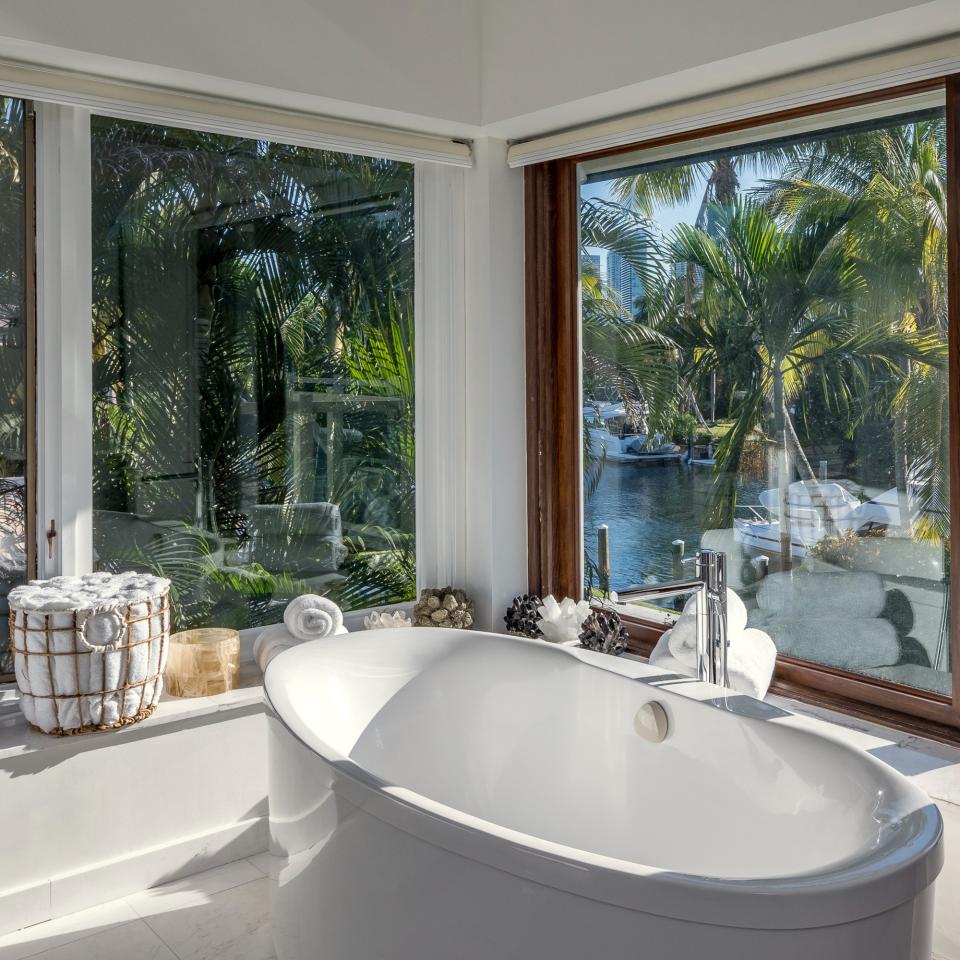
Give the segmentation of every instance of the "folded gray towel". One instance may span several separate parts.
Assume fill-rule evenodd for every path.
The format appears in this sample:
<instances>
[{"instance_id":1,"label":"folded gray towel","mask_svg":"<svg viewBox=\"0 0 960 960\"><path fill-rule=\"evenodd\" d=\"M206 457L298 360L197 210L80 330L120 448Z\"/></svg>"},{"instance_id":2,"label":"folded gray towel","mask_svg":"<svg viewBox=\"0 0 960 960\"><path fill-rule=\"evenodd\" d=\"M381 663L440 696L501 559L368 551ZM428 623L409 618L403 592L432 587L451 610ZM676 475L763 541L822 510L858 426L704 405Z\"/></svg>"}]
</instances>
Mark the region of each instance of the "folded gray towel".
<instances>
[{"instance_id":1,"label":"folded gray towel","mask_svg":"<svg viewBox=\"0 0 960 960\"><path fill-rule=\"evenodd\" d=\"M874 573L857 571L830 573L799 572L772 573L764 579L757 593L757 603L762 611L778 615L786 620L801 620L812 615L820 618L837 617L846 620L859 620L876 618L881 615L886 601L884 585L880 576Z\"/></svg>"},{"instance_id":2,"label":"folded gray towel","mask_svg":"<svg viewBox=\"0 0 960 960\"><path fill-rule=\"evenodd\" d=\"M900 656L900 646L895 628L888 621L881 619L811 618L800 620L772 618L751 619L750 625L766 630L774 641L780 654L846 670L857 671L896 664Z\"/></svg>"},{"instance_id":3,"label":"folded gray towel","mask_svg":"<svg viewBox=\"0 0 960 960\"><path fill-rule=\"evenodd\" d=\"M949 696L951 692L952 680L950 672L938 670L931 667L917 664L898 664L900 665L872 668L865 671L871 675L891 682L919 688Z\"/></svg>"}]
</instances>

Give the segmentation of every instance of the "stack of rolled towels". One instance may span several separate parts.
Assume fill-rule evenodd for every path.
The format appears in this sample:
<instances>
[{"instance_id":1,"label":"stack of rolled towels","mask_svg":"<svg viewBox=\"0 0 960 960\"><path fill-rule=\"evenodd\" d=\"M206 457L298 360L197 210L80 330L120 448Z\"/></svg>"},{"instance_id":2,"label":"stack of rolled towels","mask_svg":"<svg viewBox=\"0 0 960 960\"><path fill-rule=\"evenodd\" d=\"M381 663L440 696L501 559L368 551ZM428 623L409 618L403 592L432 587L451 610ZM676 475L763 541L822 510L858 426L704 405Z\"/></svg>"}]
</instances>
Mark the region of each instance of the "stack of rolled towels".
<instances>
[{"instance_id":1,"label":"stack of rolled towels","mask_svg":"<svg viewBox=\"0 0 960 960\"><path fill-rule=\"evenodd\" d=\"M292 600L284 610L283 622L266 628L256 639L253 649L254 657L261 670L265 671L268 664L275 656L284 650L303 642L322 639L333 635L346 633L342 611L337 604L325 597L306 593Z\"/></svg>"},{"instance_id":2,"label":"stack of rolled towels","mask_svg":"<svg viewBox=\"0 0 960 960\"><path fill-rule=\"evenodd\" d=\"M802 571L774 573L765 578L757 593L758 610L751 613L751 625L771 631L781 654L852 671L884 667L897 663L900 658L901 646L894 623L882 618L887 598L883 580L877 573L863 571L813 572Z\"/></svg>"},{"instance_id":3,"label":"stack of rolled towels","mask_svg":"<svg viewBox=\"0 0 960 960\"><path fill-rule=\"evenodd\" d=\"M727 650L727 667L730 688L740 693L762 699L766 694L772 678L778 650L769 635L761 630L747 627L747 611L740 597L733 590L727 589L727 633L729 642ZM688 676L697 676L697 631L698 595L693 595L686 603L676 624L662 635L649 658L650 664L659 668Z\"/></svg>"},{"instance_id":4,"label":"stack of rolled towels","mask_svg":"<svg viewBox=\"0 0 960 960\"><path fill-rule=\"evenodd\" d=\"M169 610L165 600L170 588L169 580L146 573L129 572L120 574L100 573L31 581L12 590L8 598L11 609L15 676L21 692L20 707L27 721L45 732L70 732L93 727L107 727L143 717L160 699L169 628Z\"/></svg>"}]
</instances>

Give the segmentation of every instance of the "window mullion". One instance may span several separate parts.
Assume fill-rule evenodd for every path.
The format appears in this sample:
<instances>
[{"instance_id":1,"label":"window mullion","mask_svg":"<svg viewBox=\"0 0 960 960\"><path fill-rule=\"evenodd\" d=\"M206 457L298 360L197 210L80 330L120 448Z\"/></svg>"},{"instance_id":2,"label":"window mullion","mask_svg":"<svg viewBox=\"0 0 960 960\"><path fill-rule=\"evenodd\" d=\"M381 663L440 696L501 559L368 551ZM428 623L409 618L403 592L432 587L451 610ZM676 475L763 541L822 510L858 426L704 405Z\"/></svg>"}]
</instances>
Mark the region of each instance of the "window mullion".
<instances>
[{"instance_id":1,"label":"window mullion","mask_svg":"<svg viewBox=\"0 0 960 960\"><path fill-rule=\"evenodd\" d=\"M41 103L37 107L38 170L37 175L38 390L38 563L40 576L83 573L92 570L92 288L90 116L87 110Z\"/></svg>"},{"instance_id":2,"label":"window mullion","mask_svg":"<svg viewBox=\"0 0 960 960\"><path fill-rule=\"evenodd\" d=\"M465 410L465 183L463 170L430 163L417 164L415 187L416 265L415 435L416 439L416 535L418 588L458 582L465 572L465 491L466 487Z\"/></svg>"}]
</instances>

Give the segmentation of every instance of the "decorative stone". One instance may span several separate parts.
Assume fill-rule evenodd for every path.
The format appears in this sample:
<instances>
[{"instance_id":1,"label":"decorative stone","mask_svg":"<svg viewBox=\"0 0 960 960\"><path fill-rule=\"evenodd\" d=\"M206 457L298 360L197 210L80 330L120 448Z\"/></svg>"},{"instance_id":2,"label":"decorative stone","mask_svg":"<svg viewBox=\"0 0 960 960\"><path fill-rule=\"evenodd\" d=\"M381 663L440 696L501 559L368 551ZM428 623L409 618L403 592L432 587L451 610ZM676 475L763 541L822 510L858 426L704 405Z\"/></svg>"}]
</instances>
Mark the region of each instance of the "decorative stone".
<instances>
[{"instance_id":1,"label":"decorative stone","mask_svg":"<svg viewBox=\"0 0 960 960\"><path fill-rule=\"evenodd\" d=\"M539 617L538 608L543 604L540 596L523 594L514 598L505 615L504 622L508 633L529 638L538 638L542 636L538 623Z\"/></svg>"},{"instance_id":2,"label":"decorative stone","mask_svg":"<svg viewBox=\"0 0 960 960\"><path fill-rule=\"evenodd\" d=\"M462 590L447 586L442 588L421 590L420 598L414 609L414 623L418 626L427 626L469 629L474 624L474 603Z\"/></svg>"},{"instance_id":3,"label":"decorative stone","mask_svg":"<svg viewBox=\"0 0 960 960\"><path fill-rule=\"evenodd\" d=\"M578 602L568 597L559 602L551 595L546 598L538 609L539 618L537 625L546 640L557 643L567 642L572 643L577 642L582 624L590 612L590 604L585 600Z\"/></svg>"},{"instance_id":4,"label":"decorative stone","mask_svg":"<svg viewBox=\"0 0 960 960\"><path fill-rule=\"evenodd\" d=\"M588 649L620 656L626 649L628 636L624 628L620 617L614 610L595 610L588 615L582 626L579 636L581 646Z\"/></svg>"}]
</instances>

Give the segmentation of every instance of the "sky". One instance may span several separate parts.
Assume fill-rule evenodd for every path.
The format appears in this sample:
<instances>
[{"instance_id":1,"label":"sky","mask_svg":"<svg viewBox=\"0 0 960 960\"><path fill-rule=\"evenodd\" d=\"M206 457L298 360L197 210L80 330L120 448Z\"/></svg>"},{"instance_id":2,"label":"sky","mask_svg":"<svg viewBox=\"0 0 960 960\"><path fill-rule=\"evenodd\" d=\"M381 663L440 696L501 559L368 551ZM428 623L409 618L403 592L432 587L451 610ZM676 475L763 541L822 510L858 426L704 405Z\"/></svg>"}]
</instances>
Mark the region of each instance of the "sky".
<instances>
[{"instance_id":1,"label":"sky","mask_svg":"<svg viewBox=\"0 0 960 960\"><path fill-rule=\"evenodd\" d=\"M668 234L680 223L694 224L699 211L702 198L702 190L685 203L660 205L654 212L654 219L660 227L664 235ZM611 191L616 181L614 179L583 184L580 189L581 198L598 198L604 200L614 200ZM761 182L753 173L740 172L740 191L744 192L753 189ZM606 251L598 247L589 246L585 248L589 254L600 254L603 277L606 278Z\"/></svg>"}]
</instances>

